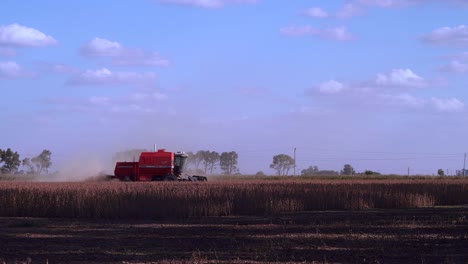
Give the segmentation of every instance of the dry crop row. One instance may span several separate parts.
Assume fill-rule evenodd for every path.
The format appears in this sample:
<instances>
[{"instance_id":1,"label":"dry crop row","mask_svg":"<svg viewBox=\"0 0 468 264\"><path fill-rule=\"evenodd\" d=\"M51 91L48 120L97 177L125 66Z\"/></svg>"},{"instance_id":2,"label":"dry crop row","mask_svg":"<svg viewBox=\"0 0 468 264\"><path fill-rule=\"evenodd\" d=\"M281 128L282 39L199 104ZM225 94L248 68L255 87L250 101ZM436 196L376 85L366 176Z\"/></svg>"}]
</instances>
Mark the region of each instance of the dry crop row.
<instances>
[{"instance_id":1,"label":"dry crop row","mask_svg":"<svg viewBox=\"0 0 468 264\"><path fill-rule=\"evenodd\" d=\"M394 180L384 181L284 181L266 182L262 181L193 183L185 182L131 183L107 182L57 183L0 182L0 217L54 217L77 218L113 218L128 219L151 218L177 218L211 216L250 215L264 215L273 213L318 210L344 210L374 208L406 208L441 205L455 205L468 204L468 181L462 180L441 181L437 180L405 181Z\"/></svg>"}]
</instances>

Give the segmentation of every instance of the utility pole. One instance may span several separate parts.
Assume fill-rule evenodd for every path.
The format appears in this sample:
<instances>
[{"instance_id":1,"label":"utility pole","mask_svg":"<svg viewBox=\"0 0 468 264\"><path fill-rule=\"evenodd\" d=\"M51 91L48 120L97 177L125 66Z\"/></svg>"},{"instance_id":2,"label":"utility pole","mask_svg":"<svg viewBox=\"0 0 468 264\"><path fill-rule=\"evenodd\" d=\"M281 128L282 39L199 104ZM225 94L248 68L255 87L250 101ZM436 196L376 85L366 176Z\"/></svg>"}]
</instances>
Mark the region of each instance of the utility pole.
<instances>
[{"instance_id":1,"label":"utility pole","mask_svg":"<svg viewBox=\"0 0 468 264\"><path fill-rule=\"evenodd\" d=\"M296 146L294 149L294 176L296 176Z\"/></svg>"},{"instance_id":2,"label":"utility pole","mask_svg":"<svg viewBox=\"0 0 468 264\"><path fill-rule=\"evenodd\" d=\"M465 151L464 158L463 173L463 178L465 175L465 171L466 157L466 153Z\"/></svg>"},{"instance_id":3,"label":"utility pole","mask_svg":"<svg viewBox=\"0 0 468 264\"><path fill-rule=\"evenodd\" d=\"M410 167L408 167L408 176L410 176Z\"/></svg>"}]
</instances>

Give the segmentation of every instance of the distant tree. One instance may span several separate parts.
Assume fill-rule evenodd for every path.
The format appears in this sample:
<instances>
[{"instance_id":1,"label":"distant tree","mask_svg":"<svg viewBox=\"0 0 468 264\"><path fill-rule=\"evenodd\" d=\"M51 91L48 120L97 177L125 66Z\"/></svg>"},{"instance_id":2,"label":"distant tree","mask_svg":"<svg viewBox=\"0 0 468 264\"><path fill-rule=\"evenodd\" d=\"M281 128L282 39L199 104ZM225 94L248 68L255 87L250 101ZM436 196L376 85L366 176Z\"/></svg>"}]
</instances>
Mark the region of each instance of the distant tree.
<instances>
[{"instance_id":1,"label":"distant tree","mask_svg":"<svg viewBox=\"0 0 468 264\"><path fill-rule=\"evenodd\" d=\"M349 164L345 164L343 170L341 172L342 175L351 175L355 174L354 168Z\"/></svg>"},{"instance_id":2,"label":"distant tree","mask_svg":"<svg viewBox=\"0 0 468 264\"><path fill-rule=\"evenodd\" d=\"M210 151L212 152L207 153L208 165L208 169L209 167L210 174L213 174L213 170L219 162L220 158L220 154L219 153L215 151Z\"/></svg>"},{"instance_id":3,"label":"distant tree","mask_svg":"<svg viewBox=\"0 0 468 264\"><path fill-rule=\"evenodd\" d=\"M0 164L4 163L3 164L3 165L0 169L1 173L12 173L16 172L21 163L19 154L17 152L13 152L9 147L7 150L1 150L0 148Z\"/></svg>"},{"instance_id":4,"label":"distant tree","mask_svg":"<svg viewBox=\"0 0 468 264\"><path fill-rule=\"evenodd\" d=\"M28 168L27 174L33 174L35 173L35 169L34 166L29 158L26 158L22 160L22 165L24 168Z\"/></svg>"},{"instance_id":5,"label":"distant tree","mask_svg":"<svg viewBox=\"0 0 468 264\"><path fill-rule=\"evenodd\" d=\"M294 167L294 159L288 155L284 154L274 155L272 164L270 164L270 168L276 170L277 174L280 176L288 175L289 170L293 167Z\"/></svg>"},{"instance_id":6,"label":"distant tree","mask_svg":"<svg viewBox=\"0 0 468 264\"><path fill-rule=\"evenodd\" d=\"M367 170L363 173L366 175L380 175L380 173L370 170Z\"/></svg>"},{"instance_id":7,"label":"distant tree","mask_svg":"<svg viewBox=\"0 0 468 264\"><path fill-rule=\"evenodd\" d=\"M316 175L329 176L335 175L339 175L339 172L338 171L330 170L318 170L320 171L316 172Z\"/></svg>"},{"instance_id":8,"label":"distant tree","mask_svg":"<svg viewBox=\"0 0 468 264\"><path fill-rule=\"evenodd\" d=\"M438 175L438 176L442 177L445 176L444 170L442 169L438 169L437 173Z\"/></svg>"},{"instance_id":9,"label":"distant tree","mask_svg":"<svg viewBox=\"0 0 468 264\"><path fill-rule=\"evenodd\" d=\"M317 166L308 166L310 167L301 171L301 175L306 176L310 176L315 175L317 174L319 170Z\"/></svg>"},{"instance_id":10,"label":"distant tree","mask_svg":"<svg viewBox=\"0 0 468 264\"><path fill-rule=\"evenodd\" d=\"M112 162L125 161L138 161L139 158L141 153L143 152L147 152L149 150L145 149L130 149L128 150L122 151L115 153L115 154L112 159L114 161Z\"/></svg>"},{"instance_id":11,"label":"distant tree","mask_svg":"<svg viewBox=\"0 0 468 264\"><path fill-rule=\"evenodd\" d=\"M234 173L238 172L237 163L238 165L238 156L237 152L233 151L229 152L222 152L220 156L220 160L219 161L220 167L224 174L231 175Z\"/></svg>"},{"instance_id":12,"label":"distant tree","mask_svg":"<svg viewBox=\"0 0 468 264\"><path fill-rule=\"evenodd\" d=\"M196 152L187 152L186 154L188 155L186 163L186 168L187 166L186 172L188 172L196 174L206 174L205 169L204 171L205 164L207 173L210 168L210 164L208 156L209 151L205 152L206 151L198 151ZM200 168L200 164L203 164L202 168ZM206 160L206 165L205 162L205 158Z\"/></svg>"},{"instance_id":13,"label":"distant tree","mask_svg":"<svg viewBox=\"0 0 468 264\"><path fill-rule=\"evenodd\" d=\"M196 153L197 157L202 165L202 170L203 170L205 174L207 173L210 165L210 151L206 150L207 151L199 151Z\"/></svg>"},{"instance_id":14,"label":"distant tree","mask_svg":"<svg viewBox=\"0 0 468 264\"><path fill-rule=\"evenodd\" d=\"M186 163L185 165L187 169L191 169L189 168L195 167L195 154L192 152L190 151L185 154L187 154L187 158Z\"/></svg>"},{"instance_id":15,"label":"distant tree","mask_svg":"<svg viewBox=\"0 0 468 264\"><path fill-rule=\"evenodd\" d=\"M36 167L36 171L39 175L40 174L44 171L48 174L48 170L52 164L51 159L51 154L52 154L50 150L43 150L39 155L31 159L31 161Z\"/></svg>"},{"instance_id":16,"label":"distant tree","mask_svg":"<svg viewBox=\"0 0 468 264\"><path fill-rule=\"evenodd\" d=\"M200 150L196 152L193 158L194 158L194 164L196 169L199 169L200 164L201 164L205 165L206 153L208 151L204 151ZM207 167L205 170L204 170L206 174ZM206 164L207 166L207 163Z\"/></svg>"},{"instance_id":17,"label":"distant tree","mask_svg":"<svg viewBox=\"0 0 468 264\"><path fill-rule=\"evenodd\" d=\"M264 172L262 171L258 171L255 175L255 176L260 177L266 176Z\"/></svg>"}]
</instances>

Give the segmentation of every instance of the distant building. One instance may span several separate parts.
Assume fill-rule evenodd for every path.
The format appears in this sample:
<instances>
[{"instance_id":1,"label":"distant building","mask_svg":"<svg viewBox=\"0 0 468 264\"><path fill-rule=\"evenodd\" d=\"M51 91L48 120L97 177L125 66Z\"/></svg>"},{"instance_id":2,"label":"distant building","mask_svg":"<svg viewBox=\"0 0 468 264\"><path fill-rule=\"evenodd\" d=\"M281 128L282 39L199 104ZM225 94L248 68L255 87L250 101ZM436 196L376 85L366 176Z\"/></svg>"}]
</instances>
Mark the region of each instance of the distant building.
<instances>
[{"instance_id":1,"label":"distant building","mask_svg":"<svg viewBox=\"0 0 468 264\"><path fill-rule=\"evenodd\" d=\"M468 176L468 170L464 169L460 170L457 170L456 173L457 176Z\"/></svg>"}]
</instances>

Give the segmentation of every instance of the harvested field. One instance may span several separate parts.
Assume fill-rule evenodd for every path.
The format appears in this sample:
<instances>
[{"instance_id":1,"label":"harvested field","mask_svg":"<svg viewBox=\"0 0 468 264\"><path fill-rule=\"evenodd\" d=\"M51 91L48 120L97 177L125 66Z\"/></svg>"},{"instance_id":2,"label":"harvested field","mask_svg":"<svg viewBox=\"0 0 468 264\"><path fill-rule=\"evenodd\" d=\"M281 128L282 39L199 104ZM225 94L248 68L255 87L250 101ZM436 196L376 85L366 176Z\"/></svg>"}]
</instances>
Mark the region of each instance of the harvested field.
<instances>
[{"instance_id":1,"label":"harvested field","mask_svg":"<svg viewBox=\"0 0 468 264\"><path fill-rule=\"evenodd\" d=\"M32 263L264 263L277 262L300 263L465 263L468 258L468 207L434 207L432 208L343 211L323 211L275 214L268 216L209 217L173 220L110 220L31 218L0 218L0 262L13 263L24 263L28 261Z\"/></svg>"}]
</instances>

